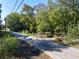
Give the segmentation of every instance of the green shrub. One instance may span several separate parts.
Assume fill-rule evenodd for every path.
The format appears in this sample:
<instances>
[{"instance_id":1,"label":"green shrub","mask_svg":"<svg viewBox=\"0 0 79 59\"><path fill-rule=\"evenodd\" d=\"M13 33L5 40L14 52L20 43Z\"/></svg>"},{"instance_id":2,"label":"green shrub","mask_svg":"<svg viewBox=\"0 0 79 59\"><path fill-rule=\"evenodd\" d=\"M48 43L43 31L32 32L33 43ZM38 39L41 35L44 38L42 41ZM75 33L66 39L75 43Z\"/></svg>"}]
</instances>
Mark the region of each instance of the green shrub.
<instances>
[{"instance_id":1,"label":"green shrub","mask_svg":"<svg viewBox=\"0 0 79 59\"><path fill-rule=\"evenodd\" d=\"M4 55L5 56L12 56L15 52L15 50L17 47L18 38L17 40L15 37L12 37L8 35L5 36L1 38L0 39L0 59L2 58L5 59Z\"/></svg>"}]
</instances>

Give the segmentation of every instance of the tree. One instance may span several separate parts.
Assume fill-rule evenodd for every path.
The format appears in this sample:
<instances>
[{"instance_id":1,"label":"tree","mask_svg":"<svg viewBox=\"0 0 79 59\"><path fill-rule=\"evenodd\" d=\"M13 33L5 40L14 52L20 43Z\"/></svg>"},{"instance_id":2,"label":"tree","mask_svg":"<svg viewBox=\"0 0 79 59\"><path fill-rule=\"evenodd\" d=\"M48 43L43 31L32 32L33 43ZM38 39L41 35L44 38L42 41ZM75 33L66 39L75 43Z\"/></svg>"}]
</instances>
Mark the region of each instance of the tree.
<instances>
[{"instance_id":1,"label":"tree","mask_svg":"<svg viewBox=\"0 0 79 59\"><path fill-rule=\"evenodd\" d=\"M48 29L50 28L48 22L48 17L47 10L47 6L44 4L39 4L35 6L36 13L35 20L36 18L36 23L37 27L36 25L37 31L38 32L43 33L50 30Z\"/></svg>"},{"instance_id":2,"label":"tree","mask_svg":"<svg viewBox=\"0 0 79 59\"><path fill-rule=\"evenodd\" d=\"M22 12L30 15L34 15L34 9L30 6L26 4L24 4L22 8Z\"/></svg>"},{"instance_id":3,"label":"tree","mask_svg":"<svg viewBox=\"0 0 79 59\"><path fill-rule=\"evenodd\" d=\"M69 12L72 22L72 23L76 25L78 20L79 7L79 3L78 5L79 0L63 0L63 1L62 5L66 6L66 7ZM59 0L60 2L62 1L60 0Z\"/></svg>"},{"instance_id":4,"label":"tree","mask_svg":"<svg viewBox=\"0 0 79 59\"><path fill-rule=\"evenodd\" d=\"M48 0L48 9L51 10L53 6L52 0Z\"/></svg>"},{"instance_id":5,"label":"tree","mask_svg":"<svg viewBox=\"0 0 79 59\"><path fill-rule=\"evenodd\" d=\"M49 30L48 17L46 13L47 13L47 12L43 10L41 11L37 14L36 19L37 28L37 32L43 32L44 34L44 32Z\"/></svg>"},{"instance_id":6,"label":"tree","mask_svg":"<svg viewBox=\"0 0 79 59\"><path fill-rule=\"evenodd\" d=\"M45 4L41 3L37 4L39 5L34 6L34 10L36 11L36 14L42 10L44 10L45 9L46 11L47 7Z\"/></svg>"},{"instance_id":7,"label":"tree","mask_svg":"<svg viewBox=\"0 0 79 59\"><path fill-rule=\"evenodd\" d=\"M59 1L59 5L58 3L61 13L60 14L62 15L60 19L62 20L62 28L64 28L65 35L66 33L67 35L67 36L71 37L72 39L76 38L75 39L77 38L79 33L79 28L78 30L79 26L79 23L78 25L79 21L78 18L79 20L78 14L79 16L79 3L78 5L79 0L57 0Z\"/></svg>"},{"instance_id":8,"label":"tree","mask_svg":"<svg viewBox=\"0 0 79 59\"><path fill-rule=\"evenodd\" d=\"M24 4L22 11L22 17L23 15L22 21L24 21L25 22L27 26L27 30L30 32L36 32L36 23L34 15L35 15L34 10L31 6Z\"/></svg>"},{"instance_id":9,"label":"tree","mask_svg":"<svg viewBox=\"0 0 79 59\"><path fill-rule=\"evenodd\" d=\"M6 24L8 28L12 31L18 31L16 32L21 31L26 29L26 25L22 22L21 21L22 18L20 14L16 13L12 13L8 15L5 17Z\"/></svg>"}]
</instances>

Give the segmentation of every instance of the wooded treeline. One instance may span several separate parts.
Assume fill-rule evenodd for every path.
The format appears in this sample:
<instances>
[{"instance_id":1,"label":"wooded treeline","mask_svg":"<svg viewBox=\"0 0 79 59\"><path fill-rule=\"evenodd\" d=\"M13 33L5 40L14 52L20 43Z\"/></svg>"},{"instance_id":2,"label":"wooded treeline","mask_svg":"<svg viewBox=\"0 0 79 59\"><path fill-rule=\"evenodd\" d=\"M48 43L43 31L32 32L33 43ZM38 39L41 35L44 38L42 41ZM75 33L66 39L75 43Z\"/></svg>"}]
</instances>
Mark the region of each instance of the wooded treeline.
<instances>
[{"instance_id":1,"label":"wooded treeline","mask_svg":"<svg viewBox=\"0 0 79 59\"><path fill-rule=\"evenodd\" d=\"M53 35L54 34L63 34L68 35L75 36L79 35L79 2L78 4L79 0L56 0L56 2L52 2L52 0L48 0L48 5L43 4L41 3L33 7L29 6L31 5L24 4L22 8L22 11L19 13L15 12L10 14L5 17L6 24L8 28L12 31L19 31L26 30L30 33L38 33L38 32L42 33L49 32Z\"/></svg>"}]
</instances>

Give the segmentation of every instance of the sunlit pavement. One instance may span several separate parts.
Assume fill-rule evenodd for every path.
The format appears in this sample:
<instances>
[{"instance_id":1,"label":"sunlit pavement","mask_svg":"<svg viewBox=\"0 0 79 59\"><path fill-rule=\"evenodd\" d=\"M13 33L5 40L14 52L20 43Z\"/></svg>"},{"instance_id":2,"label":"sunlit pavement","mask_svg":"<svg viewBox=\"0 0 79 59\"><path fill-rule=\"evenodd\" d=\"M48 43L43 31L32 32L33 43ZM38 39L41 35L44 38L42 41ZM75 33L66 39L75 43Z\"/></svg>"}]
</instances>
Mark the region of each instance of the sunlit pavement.
<instances>
[{"instance_id":1,"label":"sunlit pavement","mask_svg":"<svg viewBox=\"0 0 79 59\"><path fill-rule=\"evenodd\" d=\"M51 59L79 59L79 49L70 47L68 46L58 45L60 44L55 43L48 39L48 40L43 39L41 40L36 40L36 43L34 43L34 47L35 46L40 49L44 51L45 51L45 53L49 55L51 57L53 58Z\"/></svg>"},{"instance_id":2,"label":"sunlit pavement","mask_svg":"<svg viewBox=\"0 0 79 59\"><path fill-rule=\"evenodd\" d=\"M47 38L48 39L44 38L38 38L30 37L26 37L18 33L14 32L11 34L14 34L16 37L21 39L27 42L30 41L32 41L32 44L36 47L42 50L43 51L53 59L79 59L79 49L70 47L68 46L59 45L59 44L53 42L51 39ZM32 38L35 39L37 40L32 40Z\"/></svg>"}]
</instances>

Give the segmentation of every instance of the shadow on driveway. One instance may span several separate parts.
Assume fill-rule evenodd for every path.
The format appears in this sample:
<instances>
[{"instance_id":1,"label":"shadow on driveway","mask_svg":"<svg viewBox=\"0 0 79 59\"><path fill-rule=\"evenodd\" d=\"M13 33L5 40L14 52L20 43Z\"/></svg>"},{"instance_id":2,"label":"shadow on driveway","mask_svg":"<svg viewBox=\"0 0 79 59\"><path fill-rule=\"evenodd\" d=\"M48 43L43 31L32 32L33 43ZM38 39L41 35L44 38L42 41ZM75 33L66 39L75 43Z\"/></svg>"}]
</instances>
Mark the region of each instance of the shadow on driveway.
<instances>
[{"instance_id":1,"label":"shadow on driveway","mask_svg":"<svg viewBox=\"0 0 79 59\"><path fill-rule=\"evenodd\" d=\"M39 49L33 46L32 46L29 44L21 40L20 44L19 42L18 45L19 43L18 47L17 47L15 52L14 55L16 58L21 58L24 59L22 58L29 59L33 59L30 57L37 56L38 56L44 52Z\"/></svg>"},{"instance_id":2,"label":"shadow on driveway","mask_svg":"<svg viewBox=\"0 0 79 59\"><path fill-rule=\"evenodd\" d=\"M55 43L51 40L34 40L36 41L32 44L38 48L42 49L40 50L49 51L53 51L62 52L61 48L62 49L67 49L68 47L69 46L65 46L60 44Z\"/></svg>"}]
</instances>

